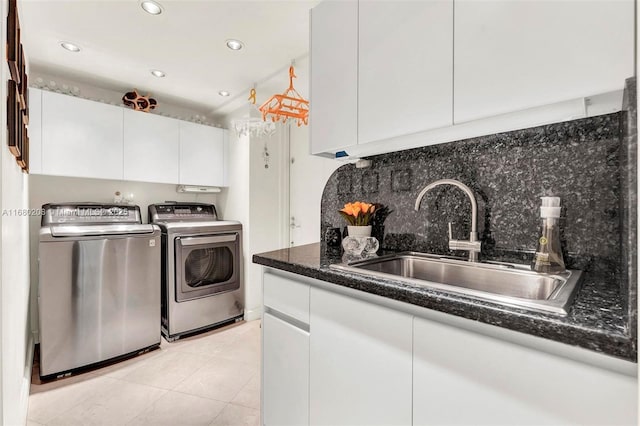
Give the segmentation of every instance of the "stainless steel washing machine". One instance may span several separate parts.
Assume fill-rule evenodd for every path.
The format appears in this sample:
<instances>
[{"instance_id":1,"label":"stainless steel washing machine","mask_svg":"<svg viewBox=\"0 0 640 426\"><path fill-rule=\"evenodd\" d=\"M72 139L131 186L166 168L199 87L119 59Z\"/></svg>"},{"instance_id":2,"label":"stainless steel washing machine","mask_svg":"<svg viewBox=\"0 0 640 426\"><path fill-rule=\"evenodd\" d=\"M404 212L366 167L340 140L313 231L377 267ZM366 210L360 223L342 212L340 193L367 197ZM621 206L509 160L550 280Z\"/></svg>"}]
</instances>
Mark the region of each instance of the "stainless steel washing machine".
<instances>
[{"instance_id":1,"label":"stainless steel washing machine","mask_svg":"<svg viewBox=\"0 0 640 426\"><path fill-rule=\"evenodd\" d=\"M202 331L241 319L244 314L244 292L242 268L242 226L239 222L218 220L215 205L199 203L164 203L149 205L149 221L162 229L162 334L170 342L182 336Z\"/></svg>"},{"instance_id":2,"label":"stainless steel washing machine","mask_svg":"<svg viewBox=\"0 0 640 426\"><path fill-rule=\"evenodd\" d=\"M45 204L39 237L39 281L40 375L43 379L67 375L76 370L98 365L103 362L145 351L160 345L160 328L158 321L160 310L160 230L157 226L141 223L140 207L129 205L109 205L86 203Z\"/></svg>"}]
</instances>

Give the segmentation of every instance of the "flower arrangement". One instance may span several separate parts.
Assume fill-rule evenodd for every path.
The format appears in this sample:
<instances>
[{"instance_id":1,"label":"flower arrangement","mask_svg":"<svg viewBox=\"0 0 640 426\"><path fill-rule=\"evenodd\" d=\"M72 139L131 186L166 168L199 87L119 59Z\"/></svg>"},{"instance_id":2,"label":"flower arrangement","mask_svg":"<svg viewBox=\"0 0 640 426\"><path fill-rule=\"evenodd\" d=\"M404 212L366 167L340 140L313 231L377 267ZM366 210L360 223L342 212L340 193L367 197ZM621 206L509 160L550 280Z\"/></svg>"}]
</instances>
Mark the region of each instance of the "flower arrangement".
<instances>
[{"instance_id":1,"label":"flower arrangement","mask_svg":"<svg viewBox=\"0 0 640 426\"><path fill-rule=\"evenodd\" d=\"M369 226L376 212L376 205L364 202L357 201L355 202L345 204L343 209L339 210L340 215L345 219L350 226Z\"/></svg>"}]
</instances>

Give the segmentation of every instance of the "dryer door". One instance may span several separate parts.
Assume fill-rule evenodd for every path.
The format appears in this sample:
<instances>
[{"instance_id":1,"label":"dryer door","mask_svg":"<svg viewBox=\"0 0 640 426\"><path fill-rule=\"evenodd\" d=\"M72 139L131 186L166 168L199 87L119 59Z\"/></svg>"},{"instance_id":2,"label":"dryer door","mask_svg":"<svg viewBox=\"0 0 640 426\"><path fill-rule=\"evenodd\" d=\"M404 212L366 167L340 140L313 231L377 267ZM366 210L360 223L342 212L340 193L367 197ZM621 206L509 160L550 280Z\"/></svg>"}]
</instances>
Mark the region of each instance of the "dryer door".
<instances>
[{"instance_id":1,"label":"dryer door","mask_svg":"<svg viewBox=\"0 0 640 426\"><path fill-rule=\"evenodd\" d=\"M176 302L180 302L240 289L239 271L240 266L239 233L225 233L205 236L179 237L175 238L176 274Z\"/></svg>"}]
</instances>

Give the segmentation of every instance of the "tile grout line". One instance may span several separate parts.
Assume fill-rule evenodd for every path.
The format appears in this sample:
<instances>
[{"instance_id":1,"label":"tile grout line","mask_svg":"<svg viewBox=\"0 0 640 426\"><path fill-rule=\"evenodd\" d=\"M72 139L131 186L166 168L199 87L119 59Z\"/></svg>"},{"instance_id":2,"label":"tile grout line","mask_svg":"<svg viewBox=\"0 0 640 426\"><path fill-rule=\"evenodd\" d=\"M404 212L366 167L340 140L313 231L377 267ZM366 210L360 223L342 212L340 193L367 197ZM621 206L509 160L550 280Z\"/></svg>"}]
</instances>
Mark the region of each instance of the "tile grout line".
<instances>
[{"instance_id":1,"label":"tile grout line","mask_svg":"<svg viewBox=\"0 0 640 426\"><path fill-rule=\"evenodd\" d=\"M124 426L129 424L136 418L142 414L170 391L163 389L153 388L156 389L165 391L161 395L154 399L150 401L148 405L144 406L143 407L138 413L128 420L124 422ZM132 383L140 386L151 387L153 386L151 386L143 385L135 383ZM128 382L124 380L120 380L123 382L127 384L133 384L130 382Z\"/></svg>"},{"instance_id":2,"label":"tile grout line","mask_svg":"<svg viewBox=\"0 0 640 426\"><path fill-rule=\"evenodd\" d=\"M123 367L132 369L120 377L109 376L120 371L117 367L105 373L98 370L91 372L87 379L76 382L70 382L68 386L86 383L97 382L98 390L93 394L85 392L86 397L81 397L74 401L72 405L60 413L55 414L43 424L49 424L59 418L63 418L73 410L91 400L97 400L118 385L137 385L149 389L160 391L158 397L152 399L146 404L140 404L140 411L134 413L133 417L126 419L125 423L129 424L148 410L162 398L171 392L217 402L225 406L212 421L216 420L228 406L249 410L260 413L260 409L237 402L233 402L259 374L259 369L248 377L244 383L240 382L240 388L226 401L176 390L188 379L198 374L206 367L215 367L215 360L235 363L239 368L250 372L254 370L255 363L237 360L232 357L227 358L229 352L237 345L238 349L251 353L256 352L252 349L254 340L260 336L252 336L254 330L250 323L245 323L240 330L234 331L228 340L211 352L200 353L185 351L180 347L162 346L149 357L142 359L131 358L132 363ZM134 381L129 378L142 368L170 354L181 356L185 355L202 358L202 364L191 373L186 375L170 387L165 387ZM40 424L38 419L28 416L29 421ZM52 388L51 391L65 388L66 382L63 386ZM205 337L201 340L205 341L218 333ZM32 397L46 390L40 392L32 393Z\"/></svg>"},{"instance_id":3,"label":"tile grout line","mask_svg":"<svg viewBox=\"0 0 640 426\"><path fill-rule=\"evenodd\" d=\"M114 387L116 384L117 379L106 377L110 381L113 380L114 382L110 383L102 389L97 392L93 395L87 395L78 399L72 406L44 422L44 426L48 425L56 419L62 416L94 397L103 394L109 390L109 388ZM102 376L96 376L91 378L91 380L97 379L106 378ZM50 390L62 389L61 388L57 388ZM29 419L29 415L27 413L27 419ZM40 422L35 421L39 424Z\"/></svg>"}]
</instances>

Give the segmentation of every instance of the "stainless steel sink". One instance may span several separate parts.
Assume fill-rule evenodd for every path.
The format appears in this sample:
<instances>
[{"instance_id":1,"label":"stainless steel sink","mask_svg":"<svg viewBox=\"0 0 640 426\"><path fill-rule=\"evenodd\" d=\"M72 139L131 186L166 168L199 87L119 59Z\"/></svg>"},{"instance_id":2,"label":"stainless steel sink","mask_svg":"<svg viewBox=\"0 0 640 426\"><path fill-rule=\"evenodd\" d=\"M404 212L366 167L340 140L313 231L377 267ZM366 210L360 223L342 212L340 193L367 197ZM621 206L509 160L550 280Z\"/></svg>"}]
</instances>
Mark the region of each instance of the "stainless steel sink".
<instances>
[{"instance_id":1,"label":"stainless steel sink","mask_svg":"<svg viewBox=\"0 0 640 426\"><path fill-rule=\"evenodd\" d=\"M464 295L501 304L562 315L566 315L577 290L582 271L568 270L560 274L543 274L531 271L529 266L495 262L471 262L434 255L411 252L405 252L348 263L331 265L331 268L366 275L400 280L416 285Z\"/></svg>"}]
</instances>

